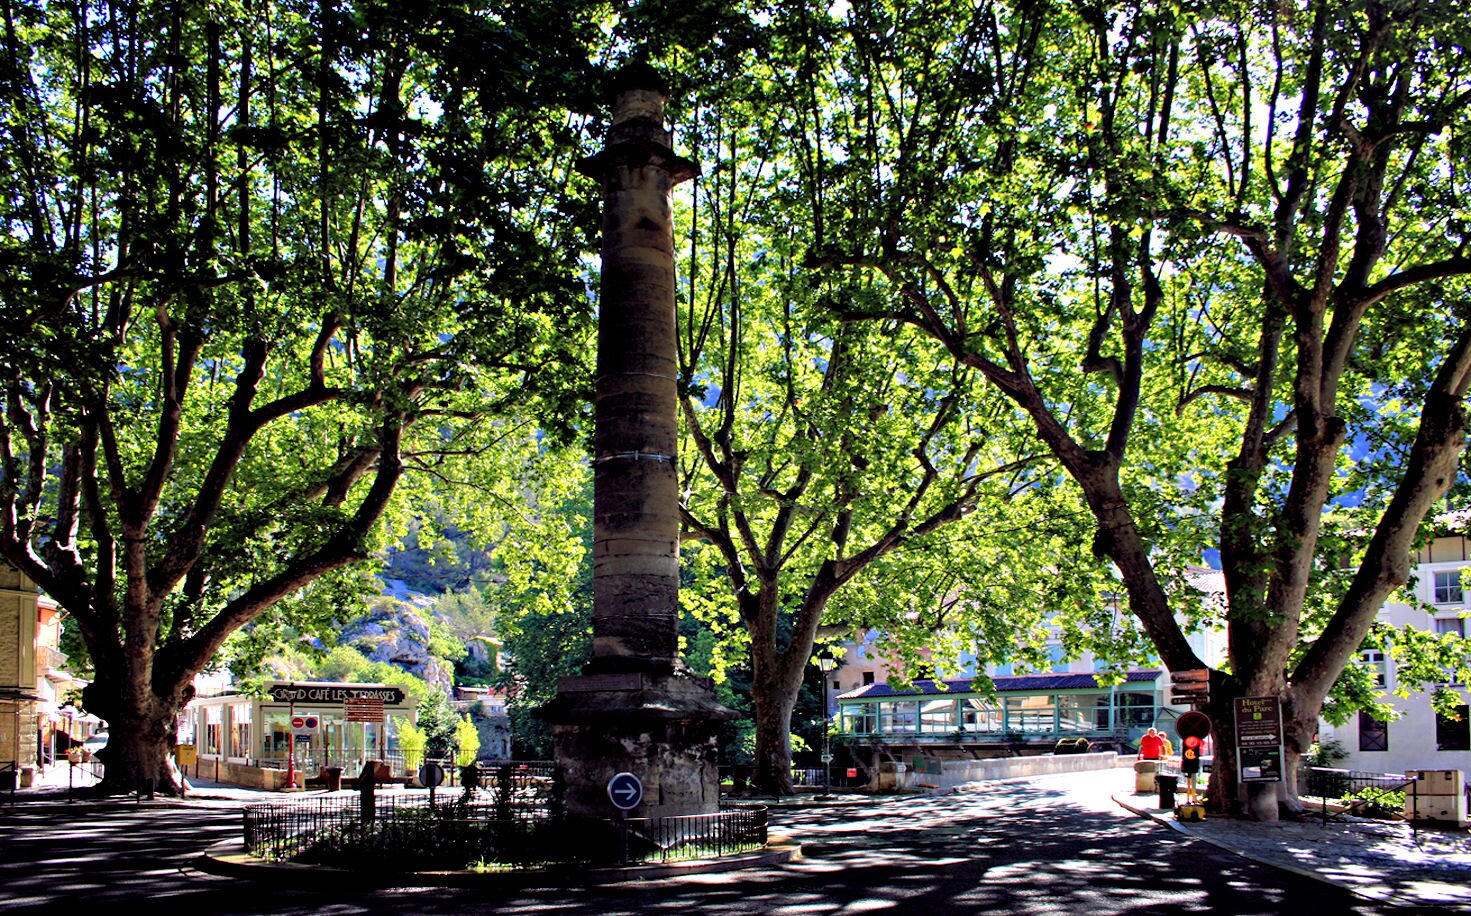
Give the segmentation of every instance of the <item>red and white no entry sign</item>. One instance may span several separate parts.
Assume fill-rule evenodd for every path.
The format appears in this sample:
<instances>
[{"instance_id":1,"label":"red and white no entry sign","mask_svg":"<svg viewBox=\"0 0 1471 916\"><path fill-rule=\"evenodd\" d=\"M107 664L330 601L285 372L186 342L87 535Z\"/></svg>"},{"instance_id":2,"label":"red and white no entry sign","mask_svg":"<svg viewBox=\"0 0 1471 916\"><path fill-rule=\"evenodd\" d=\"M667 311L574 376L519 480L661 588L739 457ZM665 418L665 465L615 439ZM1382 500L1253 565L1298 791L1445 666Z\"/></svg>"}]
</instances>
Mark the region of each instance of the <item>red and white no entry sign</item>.
<instances>
[{"instance_id":1,"label":"red and white no entry sign","mask_svg":"<svg viewBox=\"0 0 1471 916\"><path fill-rule=\"evenodd\" d=\"M291 719L291 726L295 729L300 729L306 727L305 718L301 716L296 716Z\"/></svg>"}]
</instances>

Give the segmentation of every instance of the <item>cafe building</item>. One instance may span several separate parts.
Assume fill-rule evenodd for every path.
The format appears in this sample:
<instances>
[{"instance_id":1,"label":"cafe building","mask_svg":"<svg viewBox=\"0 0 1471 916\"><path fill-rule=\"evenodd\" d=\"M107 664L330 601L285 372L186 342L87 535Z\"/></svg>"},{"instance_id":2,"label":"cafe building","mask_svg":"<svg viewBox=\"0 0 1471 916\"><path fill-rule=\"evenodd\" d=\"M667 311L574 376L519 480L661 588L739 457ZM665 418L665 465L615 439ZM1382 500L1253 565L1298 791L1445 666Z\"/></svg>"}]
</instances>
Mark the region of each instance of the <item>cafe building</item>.
<instances>
[{"instance_id":1,"label":"cafe building","mask_svg":"<svg viewBox=\"0 0 1471 916\"><path fill-rule=\"evenodd\" d=\"M180 764L185 774L224 783L268 789L285 787L289 770L298 774L298 781L316 777L324 767L337 767L354 774L368 758L388 762L395 776L404 775L398 736L403 721L415 722L418 699L396 685L286 681L271 681L259 695L229 690L214 696L198 697L187 707L180 723Z\"/></svg>"}]
</instances>

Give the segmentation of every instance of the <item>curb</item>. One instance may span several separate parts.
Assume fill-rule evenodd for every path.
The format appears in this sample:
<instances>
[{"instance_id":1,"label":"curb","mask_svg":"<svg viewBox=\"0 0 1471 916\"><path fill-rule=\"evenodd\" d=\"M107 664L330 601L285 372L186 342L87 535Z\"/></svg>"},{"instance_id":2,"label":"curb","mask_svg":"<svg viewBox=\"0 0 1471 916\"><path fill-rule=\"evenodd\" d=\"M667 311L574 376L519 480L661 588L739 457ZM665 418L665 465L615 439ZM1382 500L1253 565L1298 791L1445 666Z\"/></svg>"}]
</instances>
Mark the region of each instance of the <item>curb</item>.
<instances>
[{"instance_id":1,"label":"curb","mask_svg":"<svg viewBox=\"0 0 1471 916\"><path fill-rule=\"evenodd\" d=\"M801 860L801 845L789 837L773 834L764 850L727 857L666 864L590 869L567 867L488 873L460 870L448 871L411 871L373 874L340 868L267 861L247 853L242 841L230 840L214 844L194 861L195 868L212 874L258 880L286 881L299 886L321 887L408 886L483 887L514 889L557 889L572 886L598 886L634 881L717 873L782 864Z\"/></svg>"},{"instance_id":2,"label":"curb","mask_svg":"<svg viewBox=\"0 0 1471 916\"><path fill-rule=\"evenodd\" d=\"M1152 809L1139 807L1115 793L1111 798L1118 805L1131 813L1167 827L1192 840L1206 843L1224 851L1260 865L1273 868L1340 888L1368 902L1388 904L1397 907L1424 909L1428 907L1435 909L1436 905L1406 898L1388 891L1367 889L1330 878L1317 871L1298 865L1264 857L1248 850L1224 843L1208 836L1192 832L1174 818L1166 816L1164 809Z\"/></svg>"}]
</instances>

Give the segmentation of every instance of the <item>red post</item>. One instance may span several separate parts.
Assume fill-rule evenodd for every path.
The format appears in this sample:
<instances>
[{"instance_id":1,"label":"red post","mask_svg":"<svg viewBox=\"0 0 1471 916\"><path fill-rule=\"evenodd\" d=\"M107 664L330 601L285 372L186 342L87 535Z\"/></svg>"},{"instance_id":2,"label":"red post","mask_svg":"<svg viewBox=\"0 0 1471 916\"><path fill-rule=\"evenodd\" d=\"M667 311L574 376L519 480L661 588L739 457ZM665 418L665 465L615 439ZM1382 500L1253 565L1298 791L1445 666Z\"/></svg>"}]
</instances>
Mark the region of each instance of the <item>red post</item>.
<instances>
[{"instance_id":1,"label":"red post","mask_svg":"<svg viewBox=\"0 0 1471 916\"><path fill-rule=\"evenodd\" d=\"M294 762L295 752L294 713L294 701L289 705L288 718L288 768L286 778L286 787L290 789L298 788L296 780L296 774Z\"/></svg>"}]
</instances>

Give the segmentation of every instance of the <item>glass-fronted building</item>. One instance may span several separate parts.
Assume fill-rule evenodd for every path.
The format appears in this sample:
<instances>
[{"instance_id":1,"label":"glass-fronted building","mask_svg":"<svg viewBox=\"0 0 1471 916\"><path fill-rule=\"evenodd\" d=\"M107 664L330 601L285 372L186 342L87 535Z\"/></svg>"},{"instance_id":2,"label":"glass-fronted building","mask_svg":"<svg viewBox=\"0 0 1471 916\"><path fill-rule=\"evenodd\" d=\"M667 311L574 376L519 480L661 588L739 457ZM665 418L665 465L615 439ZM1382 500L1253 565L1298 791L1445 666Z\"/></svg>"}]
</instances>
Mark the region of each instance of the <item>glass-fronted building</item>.
<instances>
[{"instance_id":1,"label":"glass-fronted building","mask_svg":"<svg viewBox=\"0 0 1471 916\"><path fill-rule=\"evenodd\" d=\"M417 700L400 687L381 684L268 681L260 695L231 692L195 699L186 710L180 729L180 744L193 744L198 762L186 771L223 782L270 787L277 781L268 771L286 771L294 739L296 748L295 769L311 777L323 766L340 766L352 772L368 758L388 761L397 776L403 765L398 740L400 723L415 720Z\"/></svg>"},{"instance_id":2,"label":"glass-fronted building","mask_svg":"<svg viewBox=\"0 0 1471 916\"><path fill-rule=\"evenodd\" d=\"M883 683L869 684L838 696L837 732L860 743L868 741L890 745L972 748L1035 745L1049 750L1061 738L1077 738L1124 747L1137 743L1138 737L1164 717L1173 719L1173 711L1161 709L1158 687L1161 670L1129 670L1123 683L1101 688L1091 673L1061 673L993 677L994 694L979 688L973 680L916 681L911 689L902 690Z\"/></svg>"}]
</instances>

